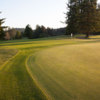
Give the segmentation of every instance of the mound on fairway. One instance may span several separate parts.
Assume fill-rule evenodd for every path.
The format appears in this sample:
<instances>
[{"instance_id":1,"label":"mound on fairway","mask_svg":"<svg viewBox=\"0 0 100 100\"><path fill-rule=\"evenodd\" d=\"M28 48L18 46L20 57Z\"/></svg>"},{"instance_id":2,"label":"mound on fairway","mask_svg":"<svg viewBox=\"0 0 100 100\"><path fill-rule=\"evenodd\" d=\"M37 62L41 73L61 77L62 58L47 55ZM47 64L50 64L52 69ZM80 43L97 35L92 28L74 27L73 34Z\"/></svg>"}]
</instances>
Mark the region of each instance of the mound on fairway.
<instances>
[{"instance_id":1,"label":"mound on fairway","mask_svg":"<svg viewBox=\"0 0 100 100\"><path fill-rule=\"evenodd\" d=\"M33 55L29 57L28 64L29 67L28 68L31 74L37 83L44 92L46 94L47 94L50 99L55 100L99 100L100 98L100 43L92 43L90 44L81 44L62 46L50 48L49 49L38 52Z\"/></svg>"}]
</instances>

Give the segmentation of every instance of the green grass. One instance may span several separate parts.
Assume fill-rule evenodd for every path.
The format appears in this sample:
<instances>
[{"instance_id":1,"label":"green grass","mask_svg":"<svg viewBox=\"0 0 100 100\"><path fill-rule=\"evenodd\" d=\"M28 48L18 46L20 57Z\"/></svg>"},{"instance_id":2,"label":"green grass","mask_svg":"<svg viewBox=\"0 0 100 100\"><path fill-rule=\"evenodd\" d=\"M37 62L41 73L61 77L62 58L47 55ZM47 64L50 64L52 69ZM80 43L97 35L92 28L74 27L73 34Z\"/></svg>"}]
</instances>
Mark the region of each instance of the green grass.
<instances>
[{"instance_id":1,"label":"green grass","mask_svg":"<svg viewBox=\"0 0 100 100\"><path fill-rule=\"evenodd\" d=\"M15 58L11 60L6 64L2 70L0 70L0 100L46 100L46 96L42 93L43 92L39 90L41 89L38 89L37 85L34 83L32 79L29 75L26 69L25 64L26 57L27 55L23 52L24 53L20 52L19 51L19 55L18 53Z\"/></svg>"},{"instance_id":2,"label":"green grass","mask_svg":"<svg viewBox=\"0 0 100 100\"><path fill-rule=\"evenodd\" d=\"M55 47L50 49L44 50L35 54L31 56L30 57L28 61L29 68L33 76L38 83L50 97L54 100L95 100L99 100L100 98L100 60L99 62L100 54L100 43L95 43L91 44L86 44L66 46Z\"/></svg>"},{"instance_id":3,"label":"green grass","mask_svg":"<svg viewBox=\"0 0 100 100\"><path fill-rule=\"evenodd\" d=\"M100 70L98 66L100 65L99 62L99 46L100 42L99 38L97 39L66 39L68 38L64 36L60 37L47 38L31 40L26 39L24 40L7 41L5 42L1 41L0 44L0 96L0 100L46 100L50 99L59 100L97 100L100 98L99 93L100 95L100 88L99 86L100 82L99 78L100 74L99 72Z\"/></svg>"},{"instance_id":4,"label":"green grass","mask_svg":"<svg viewBox=\"0 0 100 100\"><path fill-rule=\"evenodd\" d=\"M17 50L11 49L0 49L0 65L1 65L6 62L6 61L17 53Z\"/></svg>"}]
</instances>

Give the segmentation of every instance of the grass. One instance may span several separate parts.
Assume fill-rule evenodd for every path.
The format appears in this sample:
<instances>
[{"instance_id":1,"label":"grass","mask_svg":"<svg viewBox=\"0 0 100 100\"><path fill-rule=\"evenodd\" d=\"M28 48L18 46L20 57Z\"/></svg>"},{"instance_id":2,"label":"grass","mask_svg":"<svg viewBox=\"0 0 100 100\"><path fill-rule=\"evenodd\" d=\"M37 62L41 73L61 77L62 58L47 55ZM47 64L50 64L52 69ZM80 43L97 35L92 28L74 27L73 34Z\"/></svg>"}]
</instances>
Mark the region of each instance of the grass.
<instances>
[{"instance_id":1,"label":"grass","mask_svg":"<svg viewBox=\"0 0 100 100\"><path fill-rule=\"evenodd\" d=\"M100 98L100 75L100 60L99 62L100 55L99 50L100 52L100 43L94 43L92 44L85 44L79 45L81 44L76 45L55 47L50 49L44 50L35 54L31 56L30 57L28 61L29 68L34 77L44 90L52 99L53 100L94 100L99 100Z\"/></svg>"},{"instance_id":2,"label":"grass","mask_svg":"<svg viewBox=\"0 0 100 100\"><path fill-rule=\"evenodd\" d=\"M11 49L0 49L0 65L1 65L6 62L6 61L17 53L17 50Z\"/></svg>"},{"instance_id":3,"label":"grass","mask_svg":"<svg viewBox=\"0 0 100 100\"><path fill-rule=\"evenodd\" d=\"M99 48L100 40L98 39L91 39L87 40L83 39L67 39L67 38L63 36L61 37L62 38L58 37L30 40L27 39L23 40L7 41L5 42L1 41L0 44L0 96L0 100L46 100L50 99L59 100L67 100L65 99L72 100L84 100L98 100L100 97L98 94L100 89L99 84L100 84L99 75L100 77L99 70L100 70L98 66L100 65L98 59L99 61ZM87 62L81 62L84 61L87 60ZM95 54L92 52L96 52ZM89 59L92 58L94 59Z\"/></svg>"},{"instance_id":4,"label":"grass","mask_svg":"<svg viewBox=\"0 0 100 100\"><path fill-rule=\"evenodd\" d=\"M25 53L19 52L14 59L10 60L4 67L0 72L0 82L1 80L0 85L0 100L46 100L46 96L44 96L44 95L33 81L31 77L29 75L26 69L25 64L25 60L27 55Z\"/></svg>"}]
</instances>

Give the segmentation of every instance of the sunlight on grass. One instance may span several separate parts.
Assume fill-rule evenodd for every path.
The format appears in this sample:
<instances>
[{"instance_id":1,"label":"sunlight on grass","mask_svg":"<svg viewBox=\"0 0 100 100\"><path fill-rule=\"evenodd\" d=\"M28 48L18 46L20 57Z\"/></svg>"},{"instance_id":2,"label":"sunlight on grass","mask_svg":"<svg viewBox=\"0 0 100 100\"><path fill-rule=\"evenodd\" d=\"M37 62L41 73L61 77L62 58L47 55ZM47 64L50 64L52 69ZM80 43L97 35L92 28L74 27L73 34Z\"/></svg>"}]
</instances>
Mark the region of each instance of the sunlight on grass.
<instances>
[{"instance_id":1,"label":"sunlight on grass","mask_svg":"<svg viewBox=\"0 0 100 100\"><path fill-rule=\"evenodd\" d=\"M99 73L99 68L95 67L91 67L91 64L95 66L99 65L99 61L98 60L98 64L94 59L99 59L99 46L100 40L98 39L76 39L74 38L70 39L63 36L61 38L59 37L35 39L31 40L33 39L28 40L28 39L23 40L5 41L7 42L0 41L0 67L2 67L2 69L0 69L0 100L48 100L48 98L51 100L51 99L58 100L64 98L63 100L66 100L66 98L69 98L69 100L73 98L77 100L83 96L84 98L80 100L82 100L87 99L91 97L98 99L99 87L98 82L99 84L99 77L98 79ZM82 67L87 65L87 63L79 62L77 62L78 58L79 60L83 59L84 60L87 59L87 61L91 62L89 66L85 69ZM91 55L87 55L87 57L82 58L81 54L82 55L86 56L88 50L89 51ZM74 51L74 59L72 59L72 56L70 56ZM88 56L93 58L95 58L91 61L90 58L88 59ZM81 67L75 68L79 65L77 64L81 64ZM72 63L73 67L65 67L67 66L71 66ZM84 48L85 43L88 46ZM84 76L85 73L89 77ZM93 49L95 53L93 55ZM96 63L96 65L93 64L93 62ZM90 74L89 70L89 67L91 72ZM95 76L91 75L95 73ZM80 85L76 83L78 83L79 80ZM90 91L94 91L89 94ZM25 65L28 63L29 66ZM86 84L85 79L88 83ZM93 87L91 85L95 84ZM87 85L87 89L86 90L86 85ZM93 45L93 48L92 46L88 45ZM79 51L79 55L78 53L77 51ZM96 93L95 98L94 96ZM97 88L97 90L94 89ZM82 52L80 51L83 50ZM29 61L28 59L29 56ZM77 59L75 58L78 57ZM91 76L91 81L90 79Z\"/></svg>"},{"instance_id":2,"label":"sunlight on grass","mask_svg":"<svg viewBox=\"0 0 100 100\"><path fill-rule=\"evenodd\" d=\"M99 50L100 52L100 43L95 43L91 44L85 44L68 46L64 46L56 47L39 52L32 56L30 56L28 63L30 70L33 75L33 76L38 82L44 90L44 91L48 93L48 95L52 97L52 99L57 100L61 100L63 97L63 100L98 100L100 97L100 77L99 79L100 73L100 60L99 62L100 55Z\"/></svg>"},{"instance_id":3,"label":"sunlight on grass","mask_svg":"<svg viewBox=\"0 0 100 100\"><path fill-rule=\"evenodd\" d=\"M9 49L0 49L0 66L4 63L10 58L14 56L17 52L17 50Z\"/></svg>"}]
</instances>

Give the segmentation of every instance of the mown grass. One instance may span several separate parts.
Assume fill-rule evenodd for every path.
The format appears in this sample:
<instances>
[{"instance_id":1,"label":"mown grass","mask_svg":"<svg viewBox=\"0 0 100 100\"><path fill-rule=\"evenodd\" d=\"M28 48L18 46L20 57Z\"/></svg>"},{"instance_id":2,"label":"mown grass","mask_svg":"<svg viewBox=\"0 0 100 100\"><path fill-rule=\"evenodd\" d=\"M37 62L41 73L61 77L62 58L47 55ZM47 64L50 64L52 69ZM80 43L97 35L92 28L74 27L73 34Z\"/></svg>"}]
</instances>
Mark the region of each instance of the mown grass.
<instances>
[{"instance_id":1,"label":"mown grass","mask_svg":"<svg viewBox=\"0 0 100 100\"><path fill-rule=\"evenodd\" d=\"M58 86L58 84L62 84L60 82L56 81L58 79L52 79L48 76L49 72L44 72L45 70L45 68L42 72L37 65L40 63L42 67L41 61L43 60L40 56L40 59L38 63L36 59L34 58L37 58L37 54L36 56L30 56L35 54L35 52L39 52L48 48L61 46L64 45L68 46L73 45L79 44L82 45L85 43L99 43L100 40L98 39L91 39L87 40L79 39L67 39L67 37L63 36L61 38L59 37L54 38L49 38L30 40L27 39L23 40L7 41L5 42L1 41L0 44L0 60L0 68L0 100L45 100L55 98L53 99L59 100L59 99L57 99L59 97L55 97L57 94L62 95L62 99L61 98L60 100L65 100L63 98L67 97L66 95L72 96L72 99L74 94L70 94L68 90L63 91L65 87L65 86ZM46 81L48 81L48 83L45 83L46 86L43 85L43 80ZM49 69L49 65L53 66L51 61L48 66L48 71ZM59 58L59 52L57 52L56 57ZM40 80L37 79L39 78L43 79L42 80L40 85ZM78 88L73 85L71 86L76 89ZM12 59L8 60L10 57L14 56ZM47 61L51 59L47 59L44 63L45 65L45 62L49 62ZM38 57L42 54L40 53L36 53L39 55ZM35 66L37 66L37 70L33 68L35 68ZM57 72L58 68L54 73L56 74ZM62 62L57 65L61 64L62 66L63 62ZM46 54L41 55L45 57ZM66 88L70 88L67 85L66 86ZM51 54L51 51L50 54L55 56L55 54ZM56 65L54 69L58 67ZM47 89L51 87L51 90ZM51 92L54 90L55 88L55 92ZM28 67L27 64L27 60L28 62ZM73 79L71 82L74 82ZM77 98L77 95L74 96ZM59 87L57 90L57 86ZM66 80L62 80L65 81L66 83ZM53 60L53 58L51 58L52 60ZM9 61L7 62L6 62L7 60ZM70 74L70 75L74 76L71 74ZM68 83L72 84L70 82ZM28 59L29 56L29 61ZM56 60L54 59L56 61L59 62ZM63 79L62 76L61 78ZM38 74L38 78L37 76ZM66 78L68 78L67 76ZM47 51L48 53L48 50ZM3 60L4 59L6 60Z\"/></svg>"},{"instance_id":2,"label":"mown grass","mask_svg":"<svg viewBox=\"0 0 100 100\"><path fill-rule=\"evenodd\" d=\"M0 66L4 63L10 58L16 54L17 52L17 50L11 49L0 49Z\"/></svg>"},{"instance_id":3,"label":"mown grass","mask_svg":"<svg viewBox=\"0 0 100 100\"><path fill-rule=\"evenodd\" d=\"M31 77L29 75L27 71L25 66L25 62L27 54L23 52L24 53L20 52L16 57L8 62L4 67L4 69L3 67L1 71L0 69L0 100L46 100L46 96L44 95L33 81Z\"/></svg>"},{"instance_id":4,"label":"mown grass","mask_svg":"<svg viewBox=\"0 0 100 100\"><path fill-rule=\"evenodd\" d=\"M100 43L94 43L92 44L70 45L65 46L55 47L50 49L44 50L35 54L31 56L30 57L28 61L29 68L33 76L38 83L44 90L44 92L48 94L52 100L99 100L100 98L100 60L99 62L100 54Z\"/></svg>"}]
</instances>

